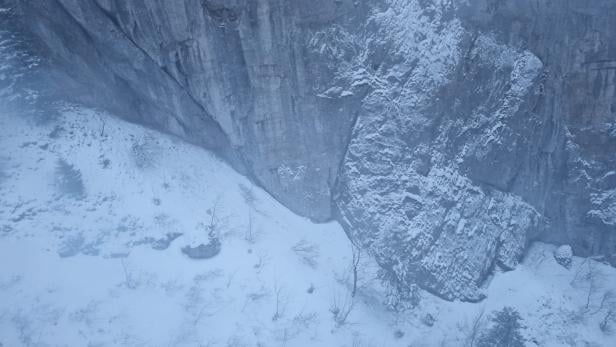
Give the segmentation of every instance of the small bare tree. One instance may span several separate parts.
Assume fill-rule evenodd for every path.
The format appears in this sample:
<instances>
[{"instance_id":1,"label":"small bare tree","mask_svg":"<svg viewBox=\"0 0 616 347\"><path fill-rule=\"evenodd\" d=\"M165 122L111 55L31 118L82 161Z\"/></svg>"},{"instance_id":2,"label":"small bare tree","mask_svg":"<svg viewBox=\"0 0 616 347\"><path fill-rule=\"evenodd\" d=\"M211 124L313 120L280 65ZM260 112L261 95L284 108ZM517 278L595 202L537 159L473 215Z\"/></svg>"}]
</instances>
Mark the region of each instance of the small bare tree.
<instances>
[{"instance_id":1,"label":"small bare tree","mask_svg":"<svg viewBox=\"0 0 616 347\"><path fill-rule=\"evenodd\" d=\"M224 209L221 206L221 202L222 196L218 195L210 208L206 210L206 213L209 217L209 222L206 222L205 226L205 230L208 234L208 238L218 240L222 238L230 233L229 222L229 215L225 213Z\"/></svg>"},{"instance_id":2,"label":"small bare tree","mask_svg":"<svg viewBox=\"0 0 616 347\"><path fill-rule=\"evenodd\" d=\"M137 286L136 282L133 277L131 272L129 271L124 259L123 257L121 260L121 264L123 269L126 287L130 289L135 289Z\"/></svg>"},{"instance_id":3,"label":"small bare tree","mask_svg":"<svg viewBox=\"0 0 616 347\"><path fill-rule=\"evenodd\" d=\"M352 292L351 297L355 297L357 291L358 275L358 270L361 258L361 249L357 244L353 243L352 244L352 261L353 283Z\"/></svg>"},{"instance_id":4,"label":"small bare tree","mask_svg":"<svg viewBox=\"0 0 616 347\"><path fill-rule=\"evenodd\" d=\"M248 221L244 238L247 242L251 244L255 242L255 235L253 229L253 222L252 207L249 207L248 212Z\"/></svg>"},{"instance_id":5,"label":"small bare tree","mask_svg":"<svg viewBox=\"0 0 616 347\"><path fill-rule=\"evenodd\" d=\"M588 267L588 273L587 271L586 279L588 283L588 288L585 308L586 308L587 311L590 307L591 298L594 293L596 290L596 278L593 263L593 261L587 261Z\"/></svg>"},{"instance_id":6,"label":"small bare tree","mask_svg":"<svg viewBox=\"0 0 616 347\"><path fill-rule=\"evenodd\" d=\"M272 317L272 321L277 321L283 316L286 309L286 298L283 292L283 287L278 284L278 282L275 282L273 291L274 293L274 297L275 301L274 306L274 312Z\"/></svg>"},{"instance_id":7,"label":"small bare tree","mask_svg":"<svg viewBox=\"0 0 616 347\"><path fill-rule=\"evenodd\" d=\"M576 287L586 287L585 302L581 314L591 313L590 311L593 304L593 298L596 298L598 293L601 288L601 275L595 267L595 261L590 258L586 258L582 263L574 276L574 277L570 284Z\"/></svg>"},{"instance_id":8,"label":"small bare tree","mask_svg":"<svg viewBox=\"0 0 616 347\"><path fill-rule=\"evenodd\" d=\"M240 192L244 200L249 207L254 208L256 203L257 199L254 193L253 187L252 185L249 187L241 183L239 184Z\"/></svg>"},{"instance_id":9,"label":"small bare tree","mask_svg":"<svg viewBox=\"0 0 616 347\"><path fill-rule=\"evenodd\" d=\"M469 331L466 338L466 347L475 347L480 336L482 330L485 323L483 318L485 314L485 309L482 309L473 319L471 323Z\"/></svg>"},{"instance_id":10,"label":"small bare tree","mask_svg":"<svg viewBox=\"0 0 616 347\"><path fill-rule=\"evenodd\" d=\"M258 259L258 262L253 265L253 268L257 271L255 272L260 273L266 264L268 260L268 257L265 255L260 255Z\"/></svg>"},{"instance_id":11,"label":"small bare tree","mask_svg":"<svg viewBox=\"0 0 616 347\"><path fill-rule=\"evenodd\" d=\"M217 215L217 210L219 206L220 198L219 196L214 202L213 206L209 209L208 208L207 213L210 217L210 221L206 227L206 231L208 232L208 236L211 238L218 238L219 236L220 231L218 229L219 219Z\"/></svg>"},{"instance_id":12,"label":"small bare tree","mask_svg":"<svg viewBox=\"0 0 616 347\"><path fill-rule=\"evenodd\" d=\"M610 333L611 329L612 323L616 322L616 295L613 290L607 290L603 295L600 303L595 311L590 314L595 315L601 313L603 316L599 324L600 329L605 333Z\"/></svg>"},{"instance_id":13,"label":"small bare tree","mask_svg":"<svg viewBox=\"0 0 616 347\"><path fill-rule=\"evenodd\" d=\"M312 243L305 240L300 240L291 248L300 258L304 263L312 268L316 268L318 264L317 259L319 255L319 251L318 246Z\"/></svg>"},{"instance_id":14,"label":"small bare tree","mask_svg":"<svg viewBox=\"0 0 616 347\"><path fill-rule=\"evenodd\" d=\"M104 117L102 115L101 117L101 122L100 137L105 137L105 133L106 121Z\"/></svg>"},{"instance_id":15,"label":"small bare tree","mask_svg":"<svg viewBox=\"0 0 616 347\"><path fill-rule=\"evenodd\" d=\"M332 314L335 322L337 326L342 326L347 323L348 318L354 307L354 298L347 294L342 297L335 296L332 303L330 307L330 311Z\"/></svg>"}]
</instances>

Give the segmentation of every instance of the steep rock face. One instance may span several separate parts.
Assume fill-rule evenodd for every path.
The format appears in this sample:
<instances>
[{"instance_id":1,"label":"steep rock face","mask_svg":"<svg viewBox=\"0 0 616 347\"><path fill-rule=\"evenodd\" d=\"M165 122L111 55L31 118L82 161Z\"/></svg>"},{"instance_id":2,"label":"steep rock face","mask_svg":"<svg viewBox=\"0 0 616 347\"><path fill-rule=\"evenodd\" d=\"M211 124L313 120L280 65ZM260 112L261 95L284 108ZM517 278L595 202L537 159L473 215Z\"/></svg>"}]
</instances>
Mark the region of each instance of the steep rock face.
<instances>
[{"instance_id":1,"label":"steep rock face","mask_svg":"<svg viewBox=\"0 0 616 347\"><path fill-rule=\"evenodd\" d=\"M324 94L323 84L333 78L327 63L323 64L318 51L307 51L306 47L315 28L360 21L365 6L346 1L319 1L315 2L274 0L246 1L192 0L188 1L57 0L48 2L28 1L21 5L23 11L39 19L33 26L57 58L68 66L74 64L75 55L84 60L77 63L81 71L74 74L105 82L92 84L104 91L129 89L128 98L139 104L121 111L138 116L138 120L219 149L240 166L245 166L249 173L275 196L293 210L317 220L331 219L331 202L330 193L358 107L355 96L334 99ZM110 95L107 99L122 99L121 95ZM102 106L108 101L97 95Z\"/></svg>"},{"instance_id":2,"label":"steep rock face","mask_svg":"<svg viewBox=\"0 0 616 347\"><path fill-rule=\"evenodd\" d=\"M332 209L351 237L370 250L400 290L414 283L448 299L478 300L481 296L479 288L493 267L514 268L530 240L539 239L572 245L576 254L616 253L616 160L615 49L616 29L610 20L616 13L616 4L608 0L586 2L473 0L468 2L387 0L379 1L190 0L184 1L58 0L41 2L24 0L18 3L32 30L41 38L62 71L66 71L67 94L80 101L106 107L221 152L240 169L244 168L277 198L295 211L321 221L331 217ZM79 90L85 83L91 90Z\"/></svg>"},{"instance_id":3,"label":"steep rock face","mask_svg":"<svg viewBox=\"0 0 616 347\"><path fill-rule=\"evenodd\" d=\"M371 64L378 67L370 72L373 88L362 104L368 111L358 120L344 163L337 200L341 216L356 238L373 250L382 266L396 274L397 285L402 287L416 280L429 290L449 298L461 297L471 300L479 299L478 287L496 262L507 268L513 267L522 255L526 244L544 225L541 214L520 196L510 193L515 180L521 176L534 155L535 128L542 123L541 116L530 113L529 109L536 98L535 83L543 68L542 62L532 52L499 44L491 34L468 31L456 14L456 7L427 6L405 1L393 1L385 11L374 14L371 20L381 31L367 33L365 40L378 42L368 53L386 51Z\"/></svg>"},{"instance_id":4,"label":"steep rock face","mask_svg":"<svg viewBox=\"0 0 616 347\"><path fill-rule=\"evenodd\" d=\"M373 14L370 20L381 31L369 32L358 41L380 42L366 52L377 57L370 74L373 88L362 104L369 111L357 121L341 173L337 201L341 219L365 247L371 248L382 266L395 274L395 283L402 288L417 280L423 287L445 297L475 300L481 296L478 287L495 263L507 269L516 265L528 241L539 238L559 242L574 242L578 254L614 253L616 245L614 217L614 132L613 48L610 44L616 33L608 18L616 9L613 3L598 0L585 5L542 2L473 1L461 5L391 0L385 10Z\"/></svg>"},{"instance_id":5,"label":"steep rock face","mask_svg":"<svg viewBox=\"0 0 616 347\"><path fill-rule=\"evenodd\" d=\"M107 109L122 115L131 120L162 129L217 151L234 161L226 135L210 115L185 92L141 50L132 43L109 21L102 17L93 4L79 1L8 1L4 2L21 12L22 24L40 38L37 50L49 68L38 89L45 88L48 99L75 101Z\"/></svg>"}]
</instances>

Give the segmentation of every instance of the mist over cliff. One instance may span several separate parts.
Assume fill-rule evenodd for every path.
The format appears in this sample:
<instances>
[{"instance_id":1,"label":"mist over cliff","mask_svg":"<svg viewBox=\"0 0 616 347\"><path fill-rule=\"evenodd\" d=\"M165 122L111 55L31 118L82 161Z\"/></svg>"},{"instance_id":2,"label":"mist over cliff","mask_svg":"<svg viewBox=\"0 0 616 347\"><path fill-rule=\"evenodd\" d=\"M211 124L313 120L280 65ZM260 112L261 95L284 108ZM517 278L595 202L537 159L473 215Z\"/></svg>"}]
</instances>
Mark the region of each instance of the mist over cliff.
<instances>
[{"instance_id":1,"label":"mist over cliff","mask_svg":"<svg viewBox=\"0 0 616 347\"><path fill-rule=\"evenodd\" d=\"M36 84L38 109L49 110L59 100L101 110L210 150L290 210L315 222L339 221L354 246L372 256L380 269L380 278L404 300L413 301L419 288L447 300L482 301L486 283L495 270L515 270L533 241L571 246L573 254L616 264L616 43L615 1L397 0L196 0L174 1L74 0L2 0L0 4L7 9L3 29L19 37L26 55L36 60L38 70L13 83L25 90ZM25 99L12 99L7 105L26 103ZM28 68L24 59L14 65Z\"/></svg>"}]
</instances>

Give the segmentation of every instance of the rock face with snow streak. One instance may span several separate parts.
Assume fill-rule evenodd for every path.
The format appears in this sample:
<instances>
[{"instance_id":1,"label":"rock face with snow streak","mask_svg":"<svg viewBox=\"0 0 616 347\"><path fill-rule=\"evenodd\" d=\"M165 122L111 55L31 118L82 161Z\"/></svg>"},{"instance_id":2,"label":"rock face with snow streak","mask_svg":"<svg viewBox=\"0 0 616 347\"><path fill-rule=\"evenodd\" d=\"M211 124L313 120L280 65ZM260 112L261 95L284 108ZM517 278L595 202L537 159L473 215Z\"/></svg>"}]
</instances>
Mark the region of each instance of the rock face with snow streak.
<instances>
[{"instance_id":1,"label":"rock face with snow streak","mask_svg":"<svg viewBox=\"0 0 616 347\"><path fill-rule=\"evenodd\" d=\"M544 225L542 215L521 197L509 192L519 170L516 166L530 154L532 124L540 121L539 117L529 115L529 105L537 96L534 86L543 68L542 61L530 52L500 44L490 34L478 34L468 30L460 19L446 16L453 8L432 7L432 17L420 15L428 9L416 3L400 1L382 13L375 14L373 19L383 31L369 34L383 37L384 32L395 33L371 50L385 52L386 59L374 62L379 68L371 72L372 79L378 81L363 103L371 112L358 120L344 163L337 200L342 218L356 237L373 250L381 265L396 274L401 286L417 278L425 288L448 298L480 299L478 287L495 263L511 269L522 256L528 240L534 238Z\"/></svg>"},{"instance_id":2,"label":"rock face with snow streak","mask_svg":"<svg viewBox=\"0 0 616 347\"><path fill-rule=\"evenodd\" d=\"M45 2L26 1L21 4L24 12L38 19L31 25L57 59L74 71L75 78L96 80L97 102L102 106L128 98L128 105L120 105L115 111L218 150L239 167L246 170L275 196L293 210L320 221L331 218L330 189L334 182L358 107L356 97L332 98L322 86L333 77L330 67L322 62L322 52L306 50L315 29L360 20L343 14L366 12L365 5L355 5L350 1L307 1L190 0L184 1L61 0ZM121 95L111 95L115 89Z\"/></svg>"},{"instance_id":3,"label":"rock face with snow streak","mask_svg":"<svg viewBox=\"0 0 616 347\"><path fill-rule=\"evenodd\" d=\"M333 1L233 0L174 1L62 0L40 2L31 0L18 2L27 23L74 85L89 85L94 92L70 93L80 102L100 105L219 151L294 211L318 220L337 217L350 235L371 251L400 287L415 283L445 298L480 299L479 287L494 266L512 269L523 255L528 242L537 239L572 245L577 255L616 253L616 50L616 27L610 19L616 14L616 4L608 0L564 4L557 2L472 0L464 2L431 0Z\"/></svg>"},{"instance_id":4,"label":"rock face with snow streak","mask_svg":"<svg viewBox=\"0 0 616 347\"><path fill-rule=\"evenodd\" d=\"M613 200L615 158L610 155L616 143L612 130L616 121L614 98L613 50L608 44L616 35L607 18L616 8L607 1L595 1L579 8L548 3L472 1L457 8L422 2L392 1L386 10L374 14L371 19L382 32L368 32L363 40L380 43L368 48L380 57L370 75L374 85L362 105L371 111L357 121L341 173L337 201L341 218L353 235L374 251L382 266L396 274L401 286L416 279L425 288L447 298L479 299L478 287L494 265L510 268L516 265L529 241L538 238L559 242L571 242L584 254L616 251L616 230L610 218Z\"/></svg>"}]
</instances>

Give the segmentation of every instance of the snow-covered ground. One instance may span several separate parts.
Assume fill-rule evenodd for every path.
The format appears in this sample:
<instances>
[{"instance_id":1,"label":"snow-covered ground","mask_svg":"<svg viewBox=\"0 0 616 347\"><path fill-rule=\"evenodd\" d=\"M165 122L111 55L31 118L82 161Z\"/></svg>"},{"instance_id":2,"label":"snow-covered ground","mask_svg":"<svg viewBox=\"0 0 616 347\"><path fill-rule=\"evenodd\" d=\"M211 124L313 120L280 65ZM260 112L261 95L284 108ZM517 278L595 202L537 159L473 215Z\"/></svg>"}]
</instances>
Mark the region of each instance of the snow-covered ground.
<instances>
[{"instance_id":1,"label":"snow-covered ground","mask_svg":"<svg viewBox=\"0 0 616 347\"><path fill-rule=\"evenodd\" d=\"M484 312L484 326L490 313L505 306L515 307L524 319L524 335L529 346L616 346L616 335L605 334L598 328L606 310L598 308L604 292L616 288L616 269L591 260L575 258L571 270L557 264L552 255L553 245L535 244L522 264L514 271L496 274L486 290L487 299L479 303L447 302L424 293L419 308L396 314L383 307L384 291L375 276L375 266L365 256L360 267L360 287L355 299L351 299L351 245L338 223L316 224L293 214L209 152L176 139L96 111L75 107L63 107L60 115L47 122L2 110L0 119L0 346L464 346L475 318ZM182 254L181 247L208 241L205 229L213 220L222 242L222 252L212 259L194 260ZM334 318L334 305L341 311L352 307L345 322ZM589 307L585 310L590 282L593 286ZM428 313L434 317L434 325L425 324Z\"/></svg>"}]
</instances>

